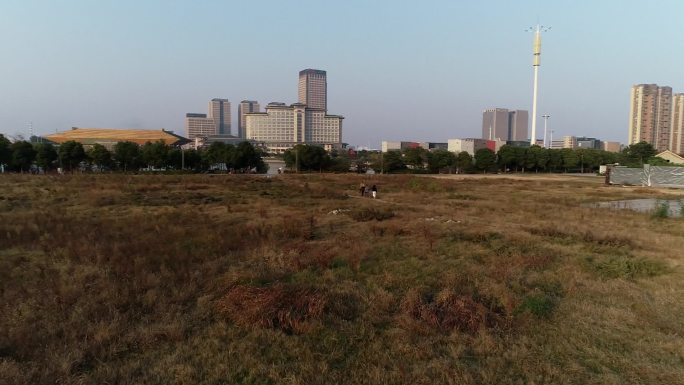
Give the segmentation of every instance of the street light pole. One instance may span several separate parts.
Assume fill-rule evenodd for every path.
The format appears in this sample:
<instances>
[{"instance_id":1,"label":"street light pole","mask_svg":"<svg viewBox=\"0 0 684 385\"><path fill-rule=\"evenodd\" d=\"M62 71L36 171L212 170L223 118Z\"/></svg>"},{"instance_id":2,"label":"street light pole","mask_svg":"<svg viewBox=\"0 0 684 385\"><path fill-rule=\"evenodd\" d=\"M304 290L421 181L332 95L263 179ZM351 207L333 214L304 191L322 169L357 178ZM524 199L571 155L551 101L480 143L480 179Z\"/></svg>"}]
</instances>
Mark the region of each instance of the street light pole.
<instances>
[{"instance_id":1,"label":"street light pole","mask_svg":"<svg viewBox=\"0 0 684 385\"><path fill-rule=\"evenodd\" d=\"M550 115L546 114L541 116L544 118L544 141L543 146L544 148L548 148L547 143L547 122Z\"/></svg>"}]
</instances>

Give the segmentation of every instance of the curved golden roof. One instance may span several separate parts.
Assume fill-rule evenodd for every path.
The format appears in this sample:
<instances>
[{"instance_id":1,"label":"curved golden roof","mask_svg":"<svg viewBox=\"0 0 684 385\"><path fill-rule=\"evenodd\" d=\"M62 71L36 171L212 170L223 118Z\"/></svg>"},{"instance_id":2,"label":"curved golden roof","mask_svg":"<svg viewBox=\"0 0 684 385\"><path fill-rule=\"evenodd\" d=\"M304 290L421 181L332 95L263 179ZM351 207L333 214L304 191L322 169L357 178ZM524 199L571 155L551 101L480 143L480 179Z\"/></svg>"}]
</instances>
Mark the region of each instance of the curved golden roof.
<instances>
[{"instance_id":1,"label":"curved golden roof","mask_svg":"<svg viewBox=\"0 0 684 385\"><path fill-rule=\"evenodd\" d=\"M45 138L56 143L63 143L67 141L76 141L85 144L91 144L103 142L109 143L127 141L133 142L141 145L150 142L163 141L170 146L180 141L184 141L187 139L161 129L155 130L129 129L86 128L75 128L66 131L46 136Z\"/></svg>"}]
</instances>

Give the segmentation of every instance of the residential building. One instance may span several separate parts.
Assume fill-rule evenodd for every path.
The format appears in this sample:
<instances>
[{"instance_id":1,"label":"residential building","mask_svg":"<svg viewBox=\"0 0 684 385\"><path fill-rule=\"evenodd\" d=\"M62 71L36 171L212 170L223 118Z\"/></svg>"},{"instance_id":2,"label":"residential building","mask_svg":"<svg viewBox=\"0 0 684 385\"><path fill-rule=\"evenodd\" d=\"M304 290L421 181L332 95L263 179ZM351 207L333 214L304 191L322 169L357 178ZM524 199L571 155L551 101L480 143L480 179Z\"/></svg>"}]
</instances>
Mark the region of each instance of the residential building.
<instances>
[{"instance_id":1,"label":"residential building","mask_svg":"<svg viewBox=\"0 0 684 385\"><path fill-rule=\"evenodd\" d=\"M208 118L207 114L193 113L187 113L185 120L185 130L186 134L189 139L193 139L197 137L203 137L217 134L215 122L213 118Z\"/></svg>"},{"instance_id":2,"label":"residential building","mask_svg":"<svg viewBox=\"0 0 684 385\"><path fill-rule=\"evenodd\" d=\"M246 114L251 113L260 112L260 104L256 101L242 100L238 106L238 128L237 137L242 138L246 138Z\"/></svg>"},{"instance_id":3,"label":"residential building","mask_svg":"<svg viewBox=\"0 0 684 385\"><path fill-rule=\"evenodd\" d=\"M311 69L306 69L299 72L299 83L298 88L299 104L305 104L308 108L315 109L319 109L327 111L327 78L326 71Z\"/></svg>"},{"instance_id":4,"label":"residential building","mask_svg":"<svg viewBox=\"0 0 684 385\"><path fill-rule=\"evenodd\" d=\"M231 105L230 100L214 98L209 103L209 118L213 119L215 127L215 133L220 135L231 134Z\"/></svg>"},{"instance_id":5,"label":"residential building","mask_svg":"<svg viewBox=\"0 0 684 385\"><path fill-rule=\"evenodd\" d=\"M482 130L482 138L488 140L521 141L527 140L528 118L528 112L524 110L516 110L510 111L504 108L491 108L483 111Z\"/></svg>"},{"instance_id":6,"label":"residential building","mask_svg":"<svg viewBox=\"0 0 684 385\"><path fill-rule=\"evenodd\" d=\"M550 148L553 149L560 149L565 148L565 140L553 140L550 145Z\"/></svg>"},{"instance_id":7,"label":"residential building","mask_svg":"<svg viewBox=\"0 0 684 385\"><path fill-rule=\"evenodd\" d=\"M672 109L671 140L670 138L671 143L670 150L675 153L680 154L684 154L684 93L680 93L673 96Z\"/></svg>"},{"instance_id":8,"label":"residential building","mask_svg":"<svg viewBox=\"0 0 684 385\"><path fill-rule=\"evenodd\" d=\"M116 143L127 141L142 145L148 142L152 142L162 141L168 145L176 146L184 144L189 142L189 140L164 129L123 129L101 128L87 128L71 127L73 129L45 136L45 139L56 144L60 144L69 141L75 141L81 143L86 149L98 143L104 146L111 151Z\"/></svg>"},{"instance_id":9,"label":"residential building","mask_svg":"<svg viewBox=\"0 0 684 385\"><path fill-rule=\"evenodd\" d=\"M681 156L669 150L666 150L656 155L656 157L663 159L672 164L683 165L684 165L684 157Z\"/></svg>"},{"instance_id":10,"label":"residential building","mask_svg":"<svg viewBox=\"0 0 684 385\"><path fill-rule=\"evenodd\" d=\"M661 87L656 84L639 84L633 86L631 92L629 131L628 145L634 144L643 141L650 143L659 151L663 151L671 147L672 103L672 88L665 86Z\"/></svg>"}]
</instances>

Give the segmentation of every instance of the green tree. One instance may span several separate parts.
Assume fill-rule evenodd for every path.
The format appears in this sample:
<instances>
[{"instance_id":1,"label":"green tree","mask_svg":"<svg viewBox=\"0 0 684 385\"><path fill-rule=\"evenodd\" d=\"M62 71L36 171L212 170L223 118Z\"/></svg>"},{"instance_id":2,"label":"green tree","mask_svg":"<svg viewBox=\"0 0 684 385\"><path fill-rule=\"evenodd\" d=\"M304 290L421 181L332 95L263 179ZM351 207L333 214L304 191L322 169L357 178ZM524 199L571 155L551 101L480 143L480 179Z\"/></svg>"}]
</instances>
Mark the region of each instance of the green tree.
<instances>
[{"instance_id":1,"label":"green tree","mask_svg":"<svg viewBox=\"0 0 684 385\"><path fill-rule=\"evenodd\" d=\"M533 145L526 149L525 154L524 168L528 170L534 169L536 170L538 162L538 158L540 154L541 147L537 145Z\"/></svg>"},{"instance_id":2,"label":"green tree","mask_svg":"<svg viewBox=\"0 0 684 385\"><path fill-rule=\"evenodd\" d=\"M313 145L300 144L288 150L284 153L284 159L286 166L303 171L320 171L325 170L331 165L331 159L328 153L322 147Z\"/></svg>"},{"instance_id":3,"label":"green tree","mask_svg":"<svg viewBox=\"0 0 684 385\"><path fill-rule=\"evenodd\" d=\"M431 173L438 173L442 170L447 170L448 173L452 173L453 169L456 164L456 155L452 152L443 149L439 149L432 152L428 153L428 167Z\"/></svg>"},{"instance_id":4,"label":"green tree","mask_svg":"<svg viewBox=\"0 0 684 385\"><path fill-rule=\"evenodd\" d=\"M421 147L416 147L412 148L404 149L403 153L404 163L408 166L415 170L423 170L428 160L428 151Z\"/></svg>"},{"instance_id":5,"label":"green tree","mask_svg":"<svg viewBox=\"0 0 684 385\"><path fill-rule=\"evenodd\" d=\"M488 171L492 171L496 165L496 154L491 150L487 148L483 148L476 151L474 159L475 159L475 166L484 173Z\"/></svg>"},{"instance_id":6,"label":"green tree","mask_svg":"<svg viewBox=\"0 0 684 385\"><path fill-rule=\"evenodd\" d=\"M238 144L234 151L233 162L233 168L249 172L251 170L256 169L256 172L261 173L265 173L268 168L266 164L263 160L262 152L253 146L250 142L245 141Z\"/></svg>"},{"instance_id":7,"label":"green tree","mask_svg":"<svg viewBox=\"0 0 684 385\"><path fill-rule=\"evenodd\" d=\"M46 172L53 169L55 161L58 159L58 154L54 147L51 143L40 143L35 145L36 155L36 164L40 167Z\"/></svg>"},{"instance_id":8,"label":"green tree","mask_svg":"<svg viewBox=\"0 0 684 385\"><path fill-rule=\"evenodd\" d=\"M518 164L517 163L517 148L509 145L503 145L497 153L498 164L501 170L505 172L506 171L513 170L517 171Z\"/></svg>"},{"instance_id":9,"label":"green tree","mask_svg":"<svg viewBox=\"0 0 684 385\"><path fill-rule=\"evenodd\" d=\"M128 141L121 142L118 142L114 147L114 159L120 169L125 172L130 171L137 171L140 166L142 159L141 160L140 147L136 143Z\"/></svg>"},{"instance_id":10,"label":"green tree","mask_svg":"<svg viewBox=\"0 0 684 385\"><path fill-rule=\"evenodd\" d=\"M405 169L406 167L403 157L400 151L395 150L391 151L388 151L384 153L381 153L381 168L383 172L387 172L389 173Z\"/></svg>"},{"instance_id":11,"label":"green tree","mask_svg":"<svg viewBox=\"0 0 684 385\"><path fill-rule=\"evenodd\" d=\"M86 155L83 147L81 143L72 140L62 143L59 147L58 153L61 166L66 170L70 171L79 166L81 162L86 159Z\"/></svg>"},{"instance_id":12,"label":"green tree","mask_svg":"<svg viewBox=\"0 0 684 385\"><path fill-rule=\"evenodd\" d=\"M473 157L467 151L462 151L457 155L456 160L457 173L464 173L469 172L472 170L474 163Z\"/></svg>"},{"instance_id":13,"label":"green tree","mask_svg":"<svg viewBox=\"0 0 684 385\"><path fill-rule=\"evenodd\" d=\"M113 161L111 152L104 146L96 142L87 152L88 156L94 165L96 165L99 169L101 171L105 169L113 167Z\"/></svg>"},{"instance_id":14,"label":"green tree","mask_svg":"<svg viewBox=\"0 0 684 385\"><path fill-rule=\"evenodd\" d=\"M627 147L624 151L623 157L624 159L623 163L630 165L637 165L641 166L650 158L656 155L657 151L650 143L643 141L633 144Z\"/></svg>"},{"instance_id":15,"label":"green tree","mask_svg":"<svg viewBox=\"0 0 684 385\"><path fill-rule=\"evenodd\" d=\"M11 144L12 155L10 164L11 168L17 171L23 172L29 170L34 161L36 156L36 152L30 142L21 140Z\"/></svg>"},{"instance_id":16,"label":"green tree","mask_svg":"<svg viewBox=\"0 0 684 385\"><path fill-rule=\"evenodd\" d=\"M0 134L0 165L9 165L12 158L12 154L11 143L4 135Z\"/></svg>"},{"instance_id":17,"label":"green tree","mask_svg":"<svg viewBox=\"0 0 684 385\"><path fill-rule=\"evenodd\" d=\"M168 158L169 146L166 145L164 141L156 141L155 143L147 142L142 146L140 150L143 163L149 167L153 167L157 169L165 168L168 162Z\"/></svg>"},{"instance_id":18,"label":"green tree","mask_svg":"<svg viewBox=\"0 0 684 385\"><path fill-rule=\"evenodd\" d=\"M569 169L573 169L578 165L579 161L578 154L572 149L566 148L560 149L562 164L562 166L565 172L568 172Z\"/></svg>"},{"instance_id":19,"label":"green tree","mask_svg":"<svg viewBox=\"0 0 684 385\"><path fill-rule=\"evenodd\" d=\"M563 160L562 154L560 149L550 149L547 151L549 160L548 159L547 167L549 171L556 172L562 169Z\"/></svg>"}]
</instances>

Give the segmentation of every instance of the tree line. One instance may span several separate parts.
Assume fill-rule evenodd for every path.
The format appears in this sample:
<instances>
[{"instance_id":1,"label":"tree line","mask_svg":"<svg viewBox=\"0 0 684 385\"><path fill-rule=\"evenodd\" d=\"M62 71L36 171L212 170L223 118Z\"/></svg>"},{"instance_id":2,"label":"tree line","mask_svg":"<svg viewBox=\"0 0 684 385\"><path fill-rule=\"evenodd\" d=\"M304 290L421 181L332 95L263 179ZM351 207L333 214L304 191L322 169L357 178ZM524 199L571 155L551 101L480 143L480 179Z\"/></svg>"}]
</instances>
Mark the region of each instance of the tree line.
<instances>
[{"instance_id":1,"label":"tree line","mask_svg":"<svg viewBox=\"0 0 684 385\"><path fill-rule=\"evenodd\" d=\"M502 146L497 153L487 148L477 150L474 156L467 152L454 153L444 149L429 151L420 147L384 152L360 151L353 154L343 151L326 152L322 147L310 145L299 145L285 152L284 159L287 167L292 170L307 171L364 172L371 168L377 172L394 173L461 173L514 172L596 172L601 165L618 163L630 167L640 167L646 163L654 165L671 165L666 161L656 157L656 151L651 144L644 142L631 145L621 152L617 153L594 149L548 149L535 145L530 147Z\"/></svg>"},{"instance_id":2,"label":"tree line","mask_svg":"<svg viewBox=\"0 0 684 385\"><path fill-rule=\"evenodd\" d=\"M80 142L68 141L56 146L51 143L32 143L22 140L12 143L0 133L0 163L6 170L16 172L52 172L60 168L65 171L112 171L135 172L142 170L187 170L197 172L212 170L220 170L240 173L251 172L266 172L267 167L262 158L263 153L248 142L242 142L236 146L217 142L199 150L185 150L169 145L162 141L148 142L143 145L128 141L119 142L114 145L111 151L101 144L94 144L86 150Z\"/></svg>"}]
</instances>

